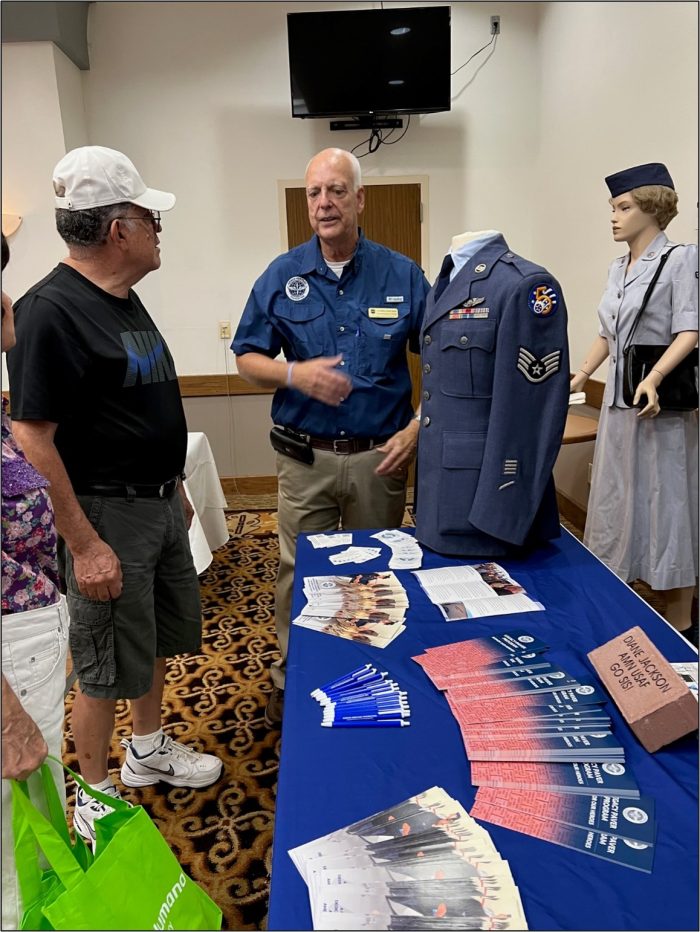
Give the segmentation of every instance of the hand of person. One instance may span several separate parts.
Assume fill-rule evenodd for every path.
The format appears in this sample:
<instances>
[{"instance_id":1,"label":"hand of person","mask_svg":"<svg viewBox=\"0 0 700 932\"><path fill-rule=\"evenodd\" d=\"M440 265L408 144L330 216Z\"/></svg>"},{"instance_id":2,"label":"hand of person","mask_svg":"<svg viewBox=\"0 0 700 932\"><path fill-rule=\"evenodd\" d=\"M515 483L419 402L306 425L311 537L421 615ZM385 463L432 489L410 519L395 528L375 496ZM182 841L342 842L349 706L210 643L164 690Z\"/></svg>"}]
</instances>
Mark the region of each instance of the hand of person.
<instances>
[{"instance_id":1,"label":"hand of person","mask_svg":"<svg viewBox=\"0 0 700 932\"><path fill-rule=\"evenodd\" d=\"M342 359L342 354L334 357L321 357L304 361L296 361L292 370L291 383L293 387L309 397L335 407L339 406L348 396L352 390L352 382L347 376L335 370Z\"/></svg>"},{"instance_id":2,"label":"hand of person","mask_svg":"<svg viewBox=\"0 0 700 932\"><path fill-rule=\"evenodd\" d=\"M194 510L187 495L183 484L181 482L178 486L178 490L182 501L186 528L189 530L191 526L194 515Z\"/></svg>"},{"instance_id":3,"label":"hand of person","mask_svg":"<svg viewBox=\"0 0 700 932\"><path fill-rule=\"evenodd\" d=\"M405 476L409 465L413 459L416 451L419 426L417 421L412 420L407 427L394 434L390 439L375 449L384 455L382 461L375 470L375 475L392 475L401 477Z\"/></svg>"},{"instance_id":4,"label":"hand of person","mask_svg":"<svg viewBox=\"0 0 700 932\"><path fill-rule=\"evenodd\" d=\"M635 392L633 400L633 406L635 407L640 404L643 395L646 396L647 402L645 406L638 411L637 416L644 419L656 417L660 411L660 405L658 401L657 387L661 380L657 374L652 371L648 376L639 383Z\"/></svg>"},{"instance_id":5,"label":"hand of person","mask_svg":"<svg viewBox=\"0 0 700 932\"><path fill-rule=\"evenodd\" d=\"M580 371L572 376L570 383L570 392L573 393L582 391L588 379L587 375L581 371Z\"/></svg>"},{"instance_id":6,"label":"hand of person","mask_svg":"<svg viewBox=\"0 0 700 932\"><path fill-rule=\"evenodd\" d=\"M72 551L74 575L80 592L86 598L99 601L107 601L118 598L122 590L122 571L119 559L110 546L96 535L88 544Z\"/></svg>"},{"instance_id":7,"label":"hand of person","mask_svg":"<svg viewBox=\"0 0 700 932\"><path fill-rule=\"evenodd\" d=\"M2 779L24 780L40 766L47 756L48 748L41 732L34 721L23 708L18 701L9 703L4 700L6 694L4 689L2 727Z\"/></svg>"}]
</instances>

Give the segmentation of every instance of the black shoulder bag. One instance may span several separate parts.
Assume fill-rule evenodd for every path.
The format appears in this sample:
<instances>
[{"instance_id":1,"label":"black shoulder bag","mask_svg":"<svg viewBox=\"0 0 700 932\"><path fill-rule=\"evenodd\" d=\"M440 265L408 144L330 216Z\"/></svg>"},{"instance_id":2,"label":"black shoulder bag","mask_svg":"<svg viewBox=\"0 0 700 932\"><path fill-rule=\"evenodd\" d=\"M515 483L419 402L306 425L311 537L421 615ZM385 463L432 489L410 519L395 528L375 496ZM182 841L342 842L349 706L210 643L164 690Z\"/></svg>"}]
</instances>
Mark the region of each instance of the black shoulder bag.
<instances>
[{"instance_id":1,"label":"black shoulder bag","mask_svg":"<svg viewBox=\"0 0 700 932\"><path fill-rule=\"evenodd\" d=\"M669 345L654 345L632 344L633 337L654 287L671 252L677 247L673 246L662 257L644 296L643 301L623 349L623 400L629 407L633 406L633 401L637 386L648 374L667 349ZM660 409L670 411L691 411L698 408L697 368L698 364L698 348L696 347L670 372L664 377L657 390Z\"/></svg>"}]
</instances>

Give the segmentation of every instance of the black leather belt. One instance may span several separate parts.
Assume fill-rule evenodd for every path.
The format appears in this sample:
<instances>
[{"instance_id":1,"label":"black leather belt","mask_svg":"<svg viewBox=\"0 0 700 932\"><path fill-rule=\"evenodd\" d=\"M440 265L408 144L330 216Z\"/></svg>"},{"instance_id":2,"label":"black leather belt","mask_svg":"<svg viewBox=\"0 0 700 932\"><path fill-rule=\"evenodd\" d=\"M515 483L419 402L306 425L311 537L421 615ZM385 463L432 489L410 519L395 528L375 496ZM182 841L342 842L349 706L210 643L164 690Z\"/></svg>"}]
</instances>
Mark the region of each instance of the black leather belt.
<instances>
[{"instance_id":1,"label":"black leather belt","mask_svg":"<svg viewBox=\"0 0 700 932\"><path fill-rule=\"evenodd\" d=\"M346 438L332 440L319 438L310 437L309 441L312 448L328 451L341 455L345 455L368 451L387 442L391 435L384 438Z\"/></svg>"},{"instance_id":2,"label":"black leather belt","mask_svg":"<svg viewBox=\"0 0 700 932\"><path fill-rule=\"evenodd\" d=\"M140 498L169 498L175 491L181 482L181 478L177 476L159 485L119 483L111 483L84 485L78 486L74 491L79 495L92 495L104 497L123 497L127 499Z\"/></svg>"}]
</instances>

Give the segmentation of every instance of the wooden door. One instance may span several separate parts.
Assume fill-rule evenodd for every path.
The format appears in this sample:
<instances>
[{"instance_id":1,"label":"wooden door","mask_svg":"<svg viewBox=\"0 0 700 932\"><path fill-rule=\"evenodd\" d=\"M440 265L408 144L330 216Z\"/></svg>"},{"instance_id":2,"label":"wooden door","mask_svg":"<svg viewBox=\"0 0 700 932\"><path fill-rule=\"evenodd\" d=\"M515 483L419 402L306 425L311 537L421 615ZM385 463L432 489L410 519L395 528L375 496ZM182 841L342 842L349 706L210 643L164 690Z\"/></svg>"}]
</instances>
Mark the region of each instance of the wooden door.
<instances>
[{"instance_id":1,"label":"wooden door","mask_svg":"<svg viewBox=\"0 0 700 932\"><path fill-rule=\"evenodd\" d=\"M411 258L421 267L421 185L414 183L400 184L365 185L365 206L359 222L367 238L380 243ZM288 244L289 249L308 240L313 232L309 224L305 188L286 188L285 192ZM419 404L421 380L420 356L409 352L407 356L412 385L412 403L415 411ZM414 471L412 466L409 475L409 485L413 485Z\"/></svg>"}]
</instances>

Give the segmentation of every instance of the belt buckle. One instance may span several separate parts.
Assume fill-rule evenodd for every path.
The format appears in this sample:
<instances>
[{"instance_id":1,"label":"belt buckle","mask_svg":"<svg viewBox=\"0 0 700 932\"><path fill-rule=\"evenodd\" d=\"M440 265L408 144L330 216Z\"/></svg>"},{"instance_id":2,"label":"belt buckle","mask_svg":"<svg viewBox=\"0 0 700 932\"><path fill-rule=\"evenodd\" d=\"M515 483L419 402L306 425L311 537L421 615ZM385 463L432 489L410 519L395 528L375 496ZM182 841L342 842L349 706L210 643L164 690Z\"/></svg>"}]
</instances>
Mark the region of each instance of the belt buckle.
<instances>
[{"instance_id":1,"label":"belt buckle","mask_svg":"<svg viewBox=\"0 0 700 932\"><path fill-rule=\"evenodd\" d=\"M178 479L179 478L175 477L173 479L169 480L161 485L158 490L158 496L162 498L170 497L168 496L177 489Z\"/></svg>"},{"instance_id":2,"label":"belt buckle","mask_svg":"<svg viewBox=\"0 0 700 932\"><path fill-rule=\"evenodd\" d=\"M350 441L347 439L333 439L333 452L338 455L348 455L350 451L349 448ZM338 448L340 444L345 444L349 446L344 449Z\"/></svg>"}]
</instances>

